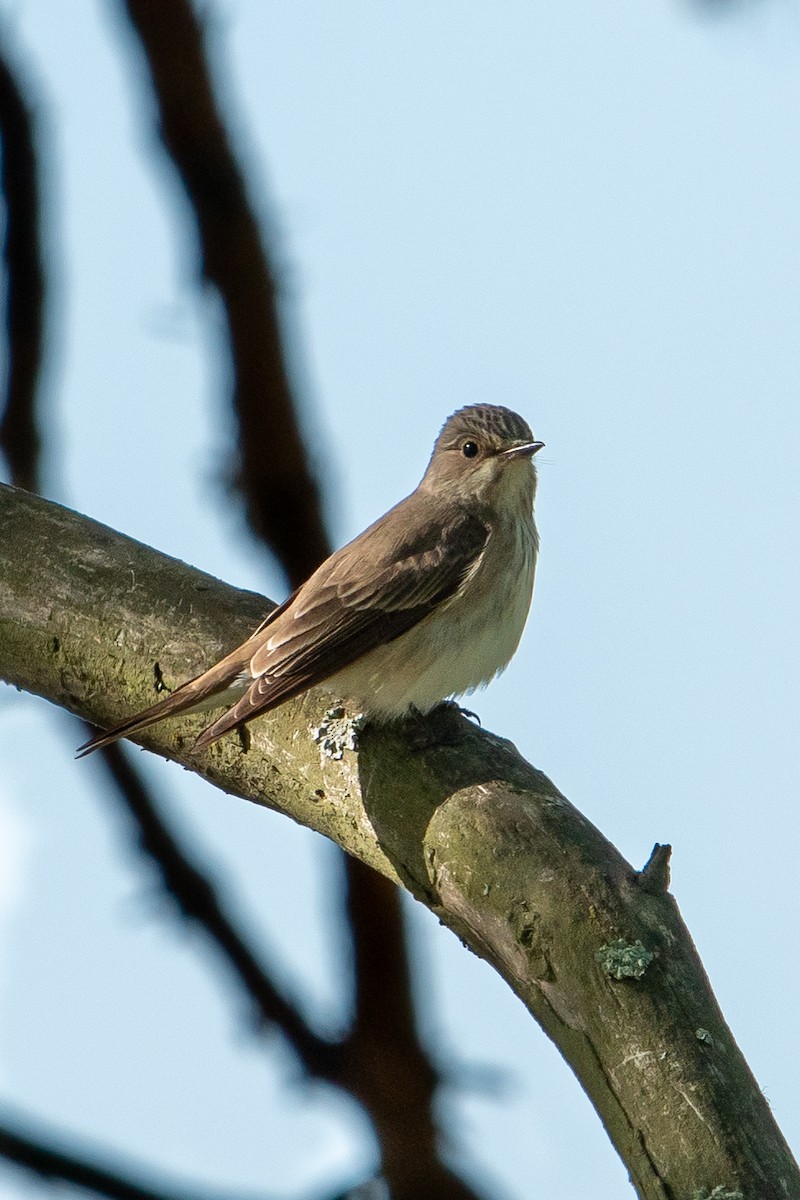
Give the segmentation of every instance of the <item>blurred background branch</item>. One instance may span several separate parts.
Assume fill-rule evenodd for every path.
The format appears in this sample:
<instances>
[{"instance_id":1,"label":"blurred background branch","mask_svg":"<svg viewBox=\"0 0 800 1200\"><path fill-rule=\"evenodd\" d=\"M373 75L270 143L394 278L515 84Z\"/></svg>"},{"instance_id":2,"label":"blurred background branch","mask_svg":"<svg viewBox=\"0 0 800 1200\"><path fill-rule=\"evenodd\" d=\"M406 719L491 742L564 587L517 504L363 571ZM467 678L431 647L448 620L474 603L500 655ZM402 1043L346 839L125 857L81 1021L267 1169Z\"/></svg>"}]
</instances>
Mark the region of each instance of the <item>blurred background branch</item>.
<instances>
[{"instance_id":1,"label":"blurred background branch","mask_svg":"<svg viewBox=\"0 0 800 1200\"><path fill-rule=\"evenodd\" d=\"M4 214L3 260L5 280L5 367L0 412L0 452L5 456L11 482L30 491L39 491L41 438L39 413L37 404L43 353L45 300L45 272L41 239L41 206L39 168L37 160L34 110L19 80L6 22L0 22L0 189Z\"/></svg>"},{"instance_id":2,"label":"blurred background branch","mask_svg":"<svg viewBox=\"0 0 800 1200\"><path fill-rule=\"evenodd\" d=\"M186 194L186 217L196 230L202 275L220 298L233 380L232 401L238 429L239 481L251 529L275 554L293 588L301 584L331 551L322 520L319 490L298 428L297 409L284 347L279 293L266 250L265 235L258 222L216 98L201 19L189 0L125 0L123 6L140 48L151 85L157 131Z\"/></svg>"},{"instance_id":3,"label":"blurred background branch","mask_svg":"<svg viewBox=\"0 0 800 1200\"><path fill-rule=\"evenodd\" d=\"M323 526L318 490L301 436L282 332L274 270L217 102L201 20L188 0L168 0L156 6L146 0L126 0L125 7L141 45L153 90L160 136L181 180L198 235L203 275L217 290L224 306L234 382L232 399L238 422L241 486L252 531L276 554L292 586L300 585L332 550ZM339 1080L361 1100L375 1124L382 1150L383 1168L393 1196L408 1196L407 1175L427 1175L430 1198L474 1194L462 1184L456 1194L451 1176L439 1165L434 1105L437 1077L417 1035L399 894L393 886L350 858L344 858L356 1000L355 1022L342 1050L347 1066Z\"/></svg>"},{"instance_id":4,"label":"blurred background branch","mask_svg":"<svg viewBox=\"0 0 800 1200\"><path fill-rule=\"evenodd\" d=\"M115 1162L93 1149L72 1147L69 1140L47 1131L47 1141L31 1137L29 1131L38 1124L34 1118L0 1109L0 1155L47 1184L63 1183L116 1200L213 1200L264 1200L270 1200L270 1193L225 1194L204 1185L196 1189L183 1185L178 1189L165 1187L163 1182L149 1187L142 1179L137 1181L135 1168Z\"/></svg>"}]
</instances>

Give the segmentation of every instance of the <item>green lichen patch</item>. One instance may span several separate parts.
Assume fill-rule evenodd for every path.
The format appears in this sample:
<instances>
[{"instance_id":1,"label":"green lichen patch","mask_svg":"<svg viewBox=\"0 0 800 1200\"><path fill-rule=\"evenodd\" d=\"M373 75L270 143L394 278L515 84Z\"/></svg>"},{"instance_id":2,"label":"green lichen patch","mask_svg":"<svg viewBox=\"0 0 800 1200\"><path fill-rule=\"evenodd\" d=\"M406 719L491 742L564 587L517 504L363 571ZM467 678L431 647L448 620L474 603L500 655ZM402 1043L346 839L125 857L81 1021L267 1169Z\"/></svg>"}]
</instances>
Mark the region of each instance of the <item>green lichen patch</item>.
<instances>
[{"instance_id":1,"label":"green lichen patch","mask_svg":"<svg viewBox=\"0 0 800 1200\"><path fill-rule=\"evenodd\" d=\"M618 980L626 978L641 979L655 955L645 947L639 939L630 944L621 939L617 939L609 944L605 944L596 952L595 957L609 976Z\"/></svg>"}]
</instances>

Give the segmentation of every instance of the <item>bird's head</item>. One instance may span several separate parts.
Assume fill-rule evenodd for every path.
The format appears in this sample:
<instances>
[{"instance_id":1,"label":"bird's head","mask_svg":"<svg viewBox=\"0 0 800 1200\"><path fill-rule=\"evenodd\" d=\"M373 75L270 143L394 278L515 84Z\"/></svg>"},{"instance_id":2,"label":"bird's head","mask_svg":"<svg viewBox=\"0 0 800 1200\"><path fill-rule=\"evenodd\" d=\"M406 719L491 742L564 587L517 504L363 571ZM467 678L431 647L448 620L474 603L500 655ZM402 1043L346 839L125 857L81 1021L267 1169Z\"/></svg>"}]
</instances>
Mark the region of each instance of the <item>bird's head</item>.
<instances>
[{"instance_id":1,"label":"bird's head","mask_svg":"<svg viewBox=\"0 0 800 1200\"><path fill-rule=\"evenodd\" d=\"M536 484L536 474L533 457L544 445L536 440L527 422L512 410L496 405L476 405L462 408L447 419L437 439L431 458L420 487L462 501L477 500L490 505L514 510L532 506Z\"/></svg>"}]
</instances>

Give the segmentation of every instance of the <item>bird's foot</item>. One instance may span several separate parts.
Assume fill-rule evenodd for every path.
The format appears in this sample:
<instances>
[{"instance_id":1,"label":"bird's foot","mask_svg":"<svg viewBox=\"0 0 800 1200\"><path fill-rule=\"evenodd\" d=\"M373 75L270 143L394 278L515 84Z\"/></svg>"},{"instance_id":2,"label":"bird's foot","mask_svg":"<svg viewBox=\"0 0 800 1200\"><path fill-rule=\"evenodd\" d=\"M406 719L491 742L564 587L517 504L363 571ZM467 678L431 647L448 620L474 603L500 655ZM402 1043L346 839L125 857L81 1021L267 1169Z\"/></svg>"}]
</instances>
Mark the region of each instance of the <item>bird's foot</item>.
<instances>
[{"instance_id":1,"label":"bird's foot","mask_svg":"<svg viewBox=\"0 0 800 1200\"><path fill-rule=\"evenodd\" d=\"M474 711L459 705L454 701L445 701L444 704L452 704L462 716L475 722L479 728L482 728L482 722L480 716Z\"/></svg>"},{"instance_id":2,"label":"bird's foot","mask_svg":"<svg viewBox=\"0 0 800 1200\"><path fill-rule=\"evenodd\" d=\"M464 728L459 718L466 716L478 717L460 707L456 702L448 700L441 703L427 713L422 713L412 705L404 719L404 730L410 746L413 750L422 751L435 746L447 746L459 744L464 739Z\"/></svg>"}]
</instances>

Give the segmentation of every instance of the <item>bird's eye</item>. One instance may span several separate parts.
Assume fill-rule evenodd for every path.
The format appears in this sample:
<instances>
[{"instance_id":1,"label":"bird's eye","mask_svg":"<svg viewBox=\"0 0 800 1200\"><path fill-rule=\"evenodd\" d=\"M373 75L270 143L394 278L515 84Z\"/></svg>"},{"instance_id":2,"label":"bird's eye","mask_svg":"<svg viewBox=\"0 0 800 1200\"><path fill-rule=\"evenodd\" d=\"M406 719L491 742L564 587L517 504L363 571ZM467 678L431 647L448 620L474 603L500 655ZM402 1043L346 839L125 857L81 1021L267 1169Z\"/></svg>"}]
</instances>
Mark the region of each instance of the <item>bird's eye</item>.
<instances>
[{"instance_id":1,"label":"bird's eye","mask_svg":"<svg viewBox=\"0 0 800 1200\"><path fill-rule=\"evenodd\" d=\"M479 454L479 445L474 441L469 440L463 443L462 449L463 455L468 458L473 458Z\"/></svg>"}]
</instances>

